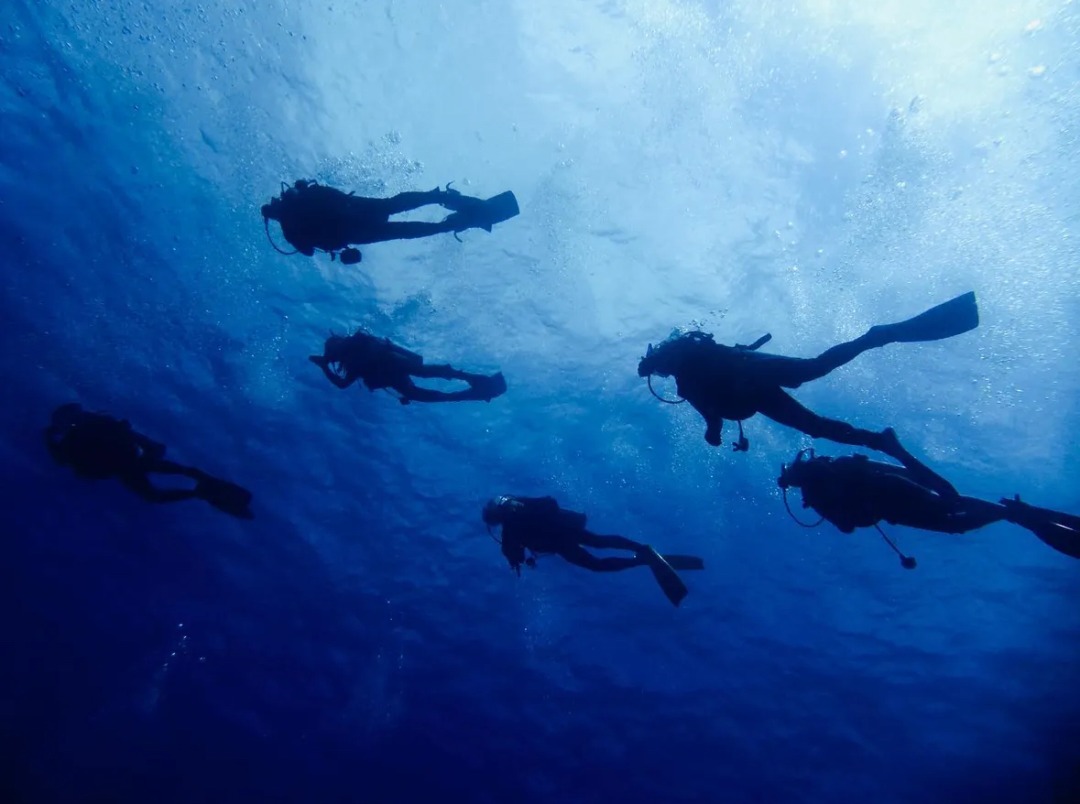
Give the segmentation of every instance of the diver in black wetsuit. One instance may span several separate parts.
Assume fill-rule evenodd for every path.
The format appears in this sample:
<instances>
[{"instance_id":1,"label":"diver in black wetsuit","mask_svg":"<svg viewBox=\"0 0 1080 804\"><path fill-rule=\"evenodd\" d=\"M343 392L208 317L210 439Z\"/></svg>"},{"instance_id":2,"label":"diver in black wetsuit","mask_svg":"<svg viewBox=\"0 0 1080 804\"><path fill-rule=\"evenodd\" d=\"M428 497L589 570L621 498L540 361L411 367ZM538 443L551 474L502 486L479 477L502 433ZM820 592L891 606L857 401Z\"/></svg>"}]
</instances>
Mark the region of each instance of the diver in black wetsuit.
<instances>
[{"instance_id":1,"label":"diver in black wetsuit","mask_svg":"<svg viewBox=\"0 0 1080 804\"><path fill-rule=\"evenodd\" d=\"M421 238L443 233L456 233L473 228L482 228L490 232L492 225L518 214L516 198L508 192L487 200L466 196L455 190L438 188L424 192L402 192L390 198L361 197L307 180L299 180L291 187L282 186L282 194L261 207L261 212L269 234L268 222L273 219L280 223L284 237L300 253L311 257L317 249L330 253L332 259L339 255L343 264L355 264L361 261L361 253L349 244L366 244L392 240ZM390 216L417 209L429 205L439 205L453 212L440 222L390 221Z\"/></svg>"},{"instance_id":2,"label":"diver in black wetsuit","mask_svg":"<svg viewBox=\"0 0 1080 804\"><path fill-rule=\"evenodd\" d=\"M572 564L596 572L619 571L641 566L649 566L665 594L677 607L688 591L675 570L699 570L705 567L700 557L679 555L659 555L651 546L616 535L599 535L586 530L586 514L562 509L553 497L537 498L506 496L492 498L484 507L482 517L487 527L502 526L501 551L513 570L520 576L522 564L535 567L537 555L556 554ZM584 547L633 551L633 557L598 557Z\"/></svg>"},{"instance_id":3,"label":"diver in black wetsuit","mask_svg":"<svg viewBox=\"0 0 1080 804\"><path fill-rule=\"evenodd\" d=\"M369 390L390 389L396 391L402 404L414 402L490 401L506 392L506 382L501 373L482 375L461 371L445 364L427 365L419 355L384 339L359 330L351 336L331 335L325 342L323 355L310 355L309 360L321 368L327 379L337 387L345 389L360 379ZM419 387L413 382L412 377L466 381L470 388L452 392L445 392Z\"/></svg>"},{"instance_id":4,"label":"diver in black wetsuit","mask_svg":"<svg viewBox=\"0 0 1080 804\"><path fill-rule=\"evenodd\" d=\"M826 438L840 443L871 448L892 456L920 475L925 483L944 493L955 493L950 484L913 457L901 445L892 428L876 433L813 413L784 391L822 377L866 351L893 343L930 341L948 338L973 329L979 324L974 292L966 293L904 322L875 326L856 340L840 344L813 358L797 358L756 352L771 337L766 335L750 346L728 346L715 343L711 335L697 331L674 337L654 347L650 344L638 367L639 377L675 376L678 394L691 404L706 420L705 441L714 446L720 445L723 420L738 421L740 436L734 450L745 451L749 445L742 433L742 421L760 413L779 423L801 431L815 438Z\"/></svg>"},{"instance_id":5,"label":"diver in black wetsuit","mask_svg":"<svg viewBox=\"0 0 1080 804\"><path fill-rule=\"evenodd\" d=\"M863 527L878 527L881 521L903 526L944 533L965 533L999 521L1007 521L1025 527L1056 551L1080 559L1080 517L1032 506L1015 498L1006 498L997 503L966 496L943 496L922 484L906 468L872 460L859 454L839 458L815 457L812 451L802 450L791 464L783 466L778 483L785 492L792 487L801 489L804 508L811 508L846 534ZM907 569L914 567L914 560L904 555L889 541Z\"/></svg>"},{"instance_id":6,"label":"diver in black wetsuit","mask_svg":"<svg viewBox=\"0 0 1080 804\"><path fill-rule=\"evenodd\" d=\"M234 483L216 478L202 471L165 459L166 446L134 431L129 422L103 414L86 412L76 402L57 407L45 432L46 446L57 464L70 466L79 477L91 480L116 478L143 499L155 503L166 503L201 498L220 510L240 518L250 519L254 517L249 508L252 494ZM150 479L150 474L179 475L197 481L193 489L162 489L155 486Z\"/></svg>"}]
</instances>

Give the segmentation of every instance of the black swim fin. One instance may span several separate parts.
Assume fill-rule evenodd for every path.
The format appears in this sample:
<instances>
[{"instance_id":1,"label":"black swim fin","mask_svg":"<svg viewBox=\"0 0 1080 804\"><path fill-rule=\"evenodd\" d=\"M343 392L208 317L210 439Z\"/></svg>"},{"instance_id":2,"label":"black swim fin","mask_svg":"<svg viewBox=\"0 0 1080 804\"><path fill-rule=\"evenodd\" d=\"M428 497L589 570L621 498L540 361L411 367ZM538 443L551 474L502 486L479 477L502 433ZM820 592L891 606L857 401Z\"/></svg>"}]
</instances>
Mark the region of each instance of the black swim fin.
<instances>
[{"instance_id":1,"label":"black swim fin","mask_svg":"<svg viewBox=\"0 0 1080 804\"><path fill-rule=\"evenodd\" d=\"M494 224L503 222L518 215L520 211L516 198L510 190L488 199L480 199L467 196L458 196L449 203L444 202L444 205L456 210L443 221L452 227L452 231L456 233L473 228L482 228L490 233Z\"/></svg>"},{"instance_id":2,"label":"black swim fin","mask_svg":"<svg viewBox=\"0 0 1080 804\"><path fill-rule=\"evenodd\" d=\"M249 507L252 499L251 493L242 487L231 482L210 477L198 482L195 492L201 498L217 509L236 517L253 520L254 516Z\"/></svg>"},{"instance_id":3,"label":"black swim fin","mask_svg":"<svg viewBox=\"0 0 1080 804\"><path fill-rule=\"evenodd\" d=\"M470 387L477 395L482 400L488 402L506 392L507 386L505 379L501 372L488 376L479 376L469 381Z\"/></svg>"},{"instance_id":4,"label":"black swim fin","mask_svg":"<svg viewBox=\"0 0 1080 804\"><path fill-rule=\"evenodd\" d=\"M672 569L679 571L688 571L705 570L704 560L696 556L682 555L664 554L661 556Z\"/></svg>"},{"instance_id":5,"label":"black swim fin","mask_svg":"<svg viewBox=\"0 0 1080 804\"><path fill-rule=\"evenodd\" d=\"M891 343L924 342L945 339L976 329L980 320L974 291L970 291L932 308L908 320L891 324L874 326L871 331L884 344Z\"/></svg>"},{"instance_id":6,"label":"black swim fin","mask_svg":"<svg viewBox=\"0 0 1080 804\"><path fill-rule=\"evenodd\" d=\"M688 593L688 589L671 565L649 545L638 552L638 556L646 562L664 593L674 606L678 606Z\"/></svg>"},{"instance_id":7,"label":"black swim fin","mask_svg":"<svg viewBox=\"0 0 1080 804\"><path fill-rule=\"evenodd\" d=\"M1001 503L1008 511L1007 520L1029 530L1046 544L1062 554L1075 558L1080 559L1080 517L1034 506L1024 503L1018 498L1002 499Z\"/></svg>"},{"instance_id":8,"label":"black swim fin","mask_svg":"<svg viewBox=\"0 0 1080 804\"><path fill-rule=\"evenodd\" d=\"M1026 527L1046 544L1060 553L1080 560L1080 533L1064 526L1059 523L1050 522Z\"/></svg>"}]
</instances>

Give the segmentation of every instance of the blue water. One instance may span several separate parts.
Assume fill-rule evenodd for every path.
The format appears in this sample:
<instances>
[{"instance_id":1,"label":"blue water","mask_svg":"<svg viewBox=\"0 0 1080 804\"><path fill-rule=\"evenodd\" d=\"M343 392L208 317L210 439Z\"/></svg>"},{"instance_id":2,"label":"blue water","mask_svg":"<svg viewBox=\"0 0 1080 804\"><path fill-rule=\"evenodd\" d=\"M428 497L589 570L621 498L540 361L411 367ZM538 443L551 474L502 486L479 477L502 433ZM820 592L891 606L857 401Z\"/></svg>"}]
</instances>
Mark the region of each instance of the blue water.
<instances>
[{"instance_id":1,"label":"blue water","mask_svg":"<svg viewBox=\"0 0 1080 804\"><path fill-rule=\"evenodd\" d=\"M775 352L805 355L974 288L983 317L979 330L948 341L878 350L797 393L804 405L876 430L887 424L965 493L993 498L1018 492L1034 503L1080 513L1080 300L1080 8L1062 0L695 2L676 0L237 1L226 4L6 0L0 7L0 413L4 524L0 584L0 797L15 802L873 802L1068 801L1080 783L1080 567L1019 529L1001 524L961 538L890 529L920 568L906 573L874 534L801 529L786 517L775 482L779 465L809 441L759 418L748 422L749 455L708 448L694 412L657 403L634 374L638 356L675 326L701 326L731 344L772 332ZM258 211L280 182L306 176L376 196L448 182L479 196L514 189L523 214L493 231L368 247L362 267L276 255L265 240ZM85 484L50 463L39 438L52 406L71 400L126 417L181 459L252 488L256 520L235 521L203 505L147 506L114 484ZM670 607L645 571L597 577L550 559L517 580L478 521L484 498L499 492L555 496L599 529L707 559L681 609ZM402 407L385 394L334 390L306 360L327 335L359 324L466 370L505 372L511 390L490 404Z\"/></svg>"}]
</instances>

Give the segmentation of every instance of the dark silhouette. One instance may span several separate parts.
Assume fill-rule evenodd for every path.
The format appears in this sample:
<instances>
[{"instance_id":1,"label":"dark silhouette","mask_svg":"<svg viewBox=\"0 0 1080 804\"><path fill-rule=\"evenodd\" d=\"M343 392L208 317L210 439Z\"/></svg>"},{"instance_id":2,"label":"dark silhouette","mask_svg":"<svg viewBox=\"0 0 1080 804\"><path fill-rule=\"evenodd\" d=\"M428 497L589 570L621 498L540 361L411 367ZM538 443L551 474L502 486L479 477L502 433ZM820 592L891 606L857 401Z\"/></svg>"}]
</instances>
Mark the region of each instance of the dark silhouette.
<instances>
[{"instance_id":1,"label":"dark silhouette","mask_svg":"<svg viewBox=\"0 0 1080 804\"><path fill-rule=\"evenodd\" d=\"M489 501L483 509L483 520L488 527L502 526L501 551L519 577L522 565L535 566L537 555L555 554L572 564L597 572L619 571L642 566L649 567L665 594L677 607L688 591L675 570L699 570L704 568L703 559L694 556L660 555L650 546L618 535L598 535L586 530L586 514L561 509L555 499L550 497L533 498L508 496L498 496ZM584 547L633 551L633 557L598 557Z\"/></svg>"},{"instance_id":2,"label":"dark silhouette","mask_svg":"<svg viewBox=\"0 0 1080 804\"><path fill-rule=\"evenodd\" d=\"M519 211L516 199L510 191L486 200L464 195L450 187L423 192L402 192L390 198L371 198L358 196L308 180L298 180L291 188L282 183L282 193L260 208L269 237L269 220L279 221L285 239L301 254L312 257L317 249L328 252L332 259L339 255L343 264L356 264L362 260L359 250L348 246L393 240L421 238L443 233L456 233L473 228L481 228L490 232L493 225L517 215ZM453 212L440 222L390 221L389 217L428 205L439 205Z\"/></svg>"},{"instance_id":3,"label":"dark silhouette","mask_svg":"<svg viewBox=\"0 0 1080 804\"><path fill-rule=\"evenodd\" d=\"M90 480L117 479L143 499L155 503L166 503L194 499L204 500L216 508L239 518L252 519L253 515L249 509L252 494L234 483L216 478L202 471L165 459L166 446L134 431L130 423L104 414L87 412L76 402L57 407L45 432L46 445L53 459L60 465L70 466L79 477ZM197 481L193 489L165 489L156 487L151 481L150 474L182 476Z\"/></svg>"},{"instance_id":4,"label":"dark silhouette","mask_svg":"<svg viewBox=\"0 0 1080 804\"><path fill-rule=\"evenodd\" d=\"M506 382L501 373L482 375L461 371L445 364L426 365L421 356L393 343L389 339L376 337L361 330L350 336L331 335L325 342L323 355L310 355L309 360L321 368L327 379L339 388L345 389L360 379L369 390L388 389L396 391L402 404L417 402L488 401L506 392ZM419 387L413 381L412 377L466 381L470 388L452 392L445 392Z\"/></svg>"},{"instance_id":5,"label":"dark silhouette","mask_svg":"<svg viewBox=\"0 0 1080 804\"><path fill-rule=\"evenodd\" d=\"M715 344L712 335L696 331L673 337L655 347L650 344L638 367L639 376L675 376L678 394L702 415L706 422L705 441L714 446L721 444L721 431L724 419L739 422L739 438L734 450L743 452L750 446L742 431L742 421L760 413L783 425L794 428L814 438L826 438L840 443L871 448L892 456L919 475L925 483L946 494L956 492L950 485L905 450L891 427L877 433L813 413L784 391L822 377L868 350L893 343L930 341L953 337L978 326L978 313L974 292L966 293L904 322L874 326L860 338L833 347L814 358L796 358L757 352L772 336L766 335L750 346Z\"/></svg>"},{"instance_id":6,"label":"dark silhouette","mask_svg":"<svg viewBox=\"0 0 1080 804\"><path fill-rule=\"evenodd\" d=\"M801 489L804 508L811 508L843 532L851 534L856 528L875 527L880 531L880 522L945 533L965 533L999 521L1007 521L1026 528L1055 550L1075 558L1080 558L1080 517L1032 506L1015 497L995 503L967 496L942 496L924 485L907 468L872 460L860 454L838 458L814 457L812 450L802 450L792 464L783 466L778 483L785 493L792 487ZM907 569L915 567L914 559L904 555L889 541Z\"/></svg>"}]
</instances>

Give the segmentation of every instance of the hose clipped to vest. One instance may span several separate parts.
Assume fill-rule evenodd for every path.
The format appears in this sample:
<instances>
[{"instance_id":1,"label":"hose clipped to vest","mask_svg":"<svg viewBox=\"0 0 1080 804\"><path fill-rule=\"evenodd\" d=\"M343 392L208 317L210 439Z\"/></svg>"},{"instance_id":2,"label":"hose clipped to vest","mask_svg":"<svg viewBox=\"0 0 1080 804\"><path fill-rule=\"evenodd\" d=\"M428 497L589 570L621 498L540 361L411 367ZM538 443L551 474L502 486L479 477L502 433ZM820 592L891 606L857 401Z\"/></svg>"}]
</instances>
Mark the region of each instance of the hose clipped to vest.
<instances>
[{"instance_id":1,"label":"hose clipped to vest","mask_svg":"<svg viewBox=\"0 0 1080 804\"><path fill-rule=\"evenodd\" d=\"M651 373L647 378L647 384L649 389L653 396L663 403L675 405L680 404L686 401L686 399L682 398L671 400L665 398L659 395L653 388L651 381Z\"/></svg>"},{"instance_id":2,"label":"hose clipped to vest","mask_svg":"<svg viewBox=\"0 0 1080 804\"><path fill-rule=\"evenodd\" d=\"M782 487L783 502L786 510L792 520L797 524L804 528L810 529L814 529L818 527L825 521L825 517L821 516L817 522L811 523L807 523L802 521L795 515L790 507L787 495L787 486Z\"/></svg>"},{"instance_id":3,"label":"hose clipped to vest","mask_svg":"<svg viewBox=\"0 0 1080 804\"><path fill-rule=\"evenodd\" d=\"M268 240L274 249L279 253L286 256L291 256L299 253L298 250L286 251L280 248L274 241L269 231L269 218L264 216L264 227L266 234Z\"/></svg>"}]
</instances>

